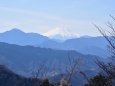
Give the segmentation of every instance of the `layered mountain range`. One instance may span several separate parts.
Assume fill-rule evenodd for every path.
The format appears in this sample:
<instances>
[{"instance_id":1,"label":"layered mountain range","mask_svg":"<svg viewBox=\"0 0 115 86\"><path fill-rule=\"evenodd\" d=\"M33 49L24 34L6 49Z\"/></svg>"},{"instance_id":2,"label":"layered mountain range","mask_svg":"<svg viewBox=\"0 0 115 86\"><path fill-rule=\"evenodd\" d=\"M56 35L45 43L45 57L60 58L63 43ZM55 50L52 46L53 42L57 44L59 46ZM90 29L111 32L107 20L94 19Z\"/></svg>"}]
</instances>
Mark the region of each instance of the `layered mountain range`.
<instances>
[{"instance_id":1,"label":"layered mountain range","mask_svg":"<svg viewBox=\"0 0 115 86\"><path fill-rule=\"evenodd\" d=\"M55 67L55 70L59 71L59 68L57 67L61 67L59 65L63 68L67 66L69 67L70 63L69 65L70 58L71 60L75 59L78 59L79 61L78 66L79 64L80 69L85 70L95 70L99 67L93 62L97 59L96 58L100 60L102 60L104 61L105 59L95 56L91 55L84 55L73 50L68 51L66 50L56 50L43 48L30 46L22 46L11 44L4 43L0 43L0 64L4 64L5 65L12 70L17 73L25 76L30 76L33 74L31 73L36 73L38 69L42 63L45 65L44 68L45 72L47 70L49 73L50 74L53 70Z\"/></svg>"},{"instance_id":2,"label":"layered mountain range","mask_svg":"<svg viewBox=\"0 0 115 86\"><path fill-rule=\"evenodd\" d=\"M74 61L76 58L78 61L78 68L76 72L77 76L77 80L78 80L77 84L79 85L83 82L85 83L86 81L83 76L80 75L79 71L84 71L88 76L90 78L92 77L100 71L99 67L98 66L94 61L98 60L97 59L101 61L108 61L108 58L106 58L108 55L108 51L106 50L106 46L108 45L107 41L102 36L94 37L86 36L78 37L65 28L57 28L43 35L35 33L26 33L16 28L2 33L0 33L0 64L2 64L4 65L13 71L13 72L12 72L9 70L4 73L7 73L13 75L13 78L19 79L21 78L25 80L30 80L28 79L17 75L13 73L14 72L21 75L24 76L28 77L36 75L39 69L42 65L44 65L41 71L40 73L39 71L41 77L45 77L42 74L46 73L47 70L47 76L49 76L51 81L55 69L56 73L57 82L59 80L60 80L62 72L62 70L64 74L66 73L65 69L71 67L71 62L69 61ZM3 80L3 77L0 79ZM61 70L60 72L60 68L62 68ZM58 33L58 38L57 36Z\"/></svg>"},{"instance_id":3,"label":"layered mountain range","mask_svg":"<svg viewBox=\"0 0 115 86\"><path fill-rule=\"evenodd\" d=\"M68 31L67 28L57 28L53 30L44 34L45 35L49 36L48 37L35 33L26 33L18 29L13 29L9 31L3 32L5 33L0 33L0 42L4 42L6 43L19 45L23 46L28 45L34 46L36 47L49 48L57 50L75 50L81 53L86 54L96 55L101 57L105 57L104 58L108 56L109 54L107 50L107 47L106 47L108 44L104 37L100 36L96 37L84 36L80 37L76 37L76 35ZM56 39L55 37L57 34L60 35L61 38ZM60 43L60 39L61 40L63 39L63 43L62 40Z\"/></svg>"}]
</instances>

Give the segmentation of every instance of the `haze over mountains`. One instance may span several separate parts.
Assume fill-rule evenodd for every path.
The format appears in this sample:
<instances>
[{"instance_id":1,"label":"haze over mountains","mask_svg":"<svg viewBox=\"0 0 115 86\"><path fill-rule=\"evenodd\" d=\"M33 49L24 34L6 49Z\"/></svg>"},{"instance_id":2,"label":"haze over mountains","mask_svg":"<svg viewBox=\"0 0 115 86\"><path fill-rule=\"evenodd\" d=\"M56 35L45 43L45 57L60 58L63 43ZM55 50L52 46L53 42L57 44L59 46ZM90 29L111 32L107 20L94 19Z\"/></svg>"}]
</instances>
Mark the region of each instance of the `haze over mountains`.
<instances>
[{"instance_id":1,"label":"haze over mountains","mask_svg":"<svg viewBox=\"0 0 115 86\"><path fill-rule=\"evenodd\" d=\"M2 43L0 41L0 63L5 65L12 70L17 73L25 76L31 76L33 71L33 73L37 72L38 69L41 63L44 63L45 60L45 71L46 69L49 73L53 71L54 67L58 72L59 70L59 68L56 68L57 66L62 65L62 68L68 65L69 61L69 57L71 58L72 59L77 58L75 59L79 59L79 65L80 69L85 70L95 70L99 67L94 63L95 57L96 57L100 60L104 60L105 59L95 56L91 55L84 55L73 50L69 51L65 50L57 50L42 48L30 46L21 46L12 44ZM68 58L68 54L69 56Z\"/></svg>"},{"instance_id":2,"label":"haze over mountains","mask_svg":"<svg viewBox=\"0 0 115 86\"><path fill-rule=\"evenodd\" d=\"M67 28L57 28L52 31L49 32L45 34L45 35L49 36L47 35L54 37L54 40L52 37L52 39L42 35L35 33L26 33L20 30L15 28L16 29L13 29L9 31L3 32L5 33L0 33L0 42L3 42L11 44L15 44L23 46L28 45L39 47L45 48L49 48L61 50L75 50L81 53L86 54L96 55L101 57L105 57L104 58L108 56L108 52L106 48L107 44L108 44L104 37L99 36L97 37L84 36L75 38L73 37L76 37L75 34L72 33L67 30ZM61 38L56 39L57 34L61 34L60 35ZM59 42L59 40L62 40L62 38L66 41L61 42ZM71 40L70 38L71 36ZM58 42L56 41L58 40ZM65 39L66 37L66 40Z\"/></svg>"},{"instance_id":3,"label":"haze over mountains","mask_svg":"<svg viewBox=\"0 0 115 86\"><path fill-rule=\"evenodd\" d=\"M35 33L26 33L16 28L9 31L3 32L5 33L0 33L0 64L3 64L14 72L23 76L29 77L35 75L39 68L41 64L45 63L42 73L47 70L48 75L52 78L52 75L55 68L58 80L60 80L59 78L62 72L58 67L62 67L64 72L65 74L65 72L64 68L69 67L69 60L70 62L69 56L72 60L73 59L75 58L79 60L78 67L80 68L78 69L86 72L88 76L90 78L92 77L99 72L101 71L95 62L96 58L100 60L101 61L106 61L108 60L107 55L106 45L108 44L104 38L104 37L99 36L97 37L92 37L88 36L76 37L77 36L70 32L66 29L67 28L59 30L61 28L54 29L52 32L51 30L52 35L52 39L50 36L49 38L47 37L50 32L47 33L47 36L45 36ZM81 85L83 77L82 75L81 77L79 71L76 71L77 75L78 82L76 83L79 85ZM58 33L60 34L60 38L58 38L56 39ZM59 42L61 40L63 40L63 42ZM85 80L82 82L86 82Z\"/></svg>"}]
</instances>

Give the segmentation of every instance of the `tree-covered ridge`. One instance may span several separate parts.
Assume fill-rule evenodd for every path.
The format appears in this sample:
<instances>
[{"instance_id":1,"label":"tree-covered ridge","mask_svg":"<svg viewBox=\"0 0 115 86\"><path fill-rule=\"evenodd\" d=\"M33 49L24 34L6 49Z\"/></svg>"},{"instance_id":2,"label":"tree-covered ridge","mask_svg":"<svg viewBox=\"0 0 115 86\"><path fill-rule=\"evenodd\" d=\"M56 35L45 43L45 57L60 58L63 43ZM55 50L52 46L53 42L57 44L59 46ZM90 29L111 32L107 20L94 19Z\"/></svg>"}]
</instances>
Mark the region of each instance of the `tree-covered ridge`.
<instances>
[{"instance_id":1,"label":"tree-covered ridge","mask_svg":"<svg viewBox=\"0 0 115 86\"><path fill-rule=\"evenodd\" d=\"M33 80L34 79L30 78L23 77L14 73L10 70L5 67L6 66L0 65L0 86L32 86L33 84Z\"/></svg>"}]
</instances>

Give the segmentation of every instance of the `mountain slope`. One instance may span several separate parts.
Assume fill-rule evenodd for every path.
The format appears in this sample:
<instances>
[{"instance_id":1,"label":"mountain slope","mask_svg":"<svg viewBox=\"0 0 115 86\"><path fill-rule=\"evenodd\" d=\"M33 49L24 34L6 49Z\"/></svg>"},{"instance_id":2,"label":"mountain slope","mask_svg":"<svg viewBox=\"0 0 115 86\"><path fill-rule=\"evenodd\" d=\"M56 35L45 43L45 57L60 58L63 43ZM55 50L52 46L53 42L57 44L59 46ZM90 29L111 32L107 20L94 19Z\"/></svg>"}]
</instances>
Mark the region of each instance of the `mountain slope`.
<instances>
[{"instance_id":1,"label":"mountain slope","mask_svg":"<svg viewBox=\"0 0 115 86\"><path fill-rule=\"evenodd\" d=\"M12 44L23 45L35 45L43 42L47 40L48 40L50 39L46 37L39 34L33 33L26 33L20 30L15 28L16 29L13 29L9 31L3 32L5 33L0 33L0 42L4 42Z\"/></svg>"},{"instance_id":2,"label":"mountain slope","mask_svg":"<svg viewBox=\"0 0 115 86\"><path fill-rule=\"evenodd\" d=\"M62 64L64 68L64 65L67 66L69 62L68 56L69 54L69 58L70 56L72 60L73 59L75 58L80 60L80 64L79 65L81 69L86 70L91 70L92 68L96 68L97 65L94 63L95 57L96 56L90 55L84 55L75 51L71 50L72 51L60 50L55 50L42 48L29 46L20 46L11 44L1 43L0 44L0 61L3 62L4 62L4 64L17 73L22 75L29 76L33 73L31 72L36 72L38 70L40 63L45 62L43 61L47 61L45 63L45 70L50 71L48 72L52 72L53 68L57 69L58 71L57 65ZM102 60L104 59L97 57L101 60Z\"/></svg>"},{"instance_id":3,"label":"mountain slope","mask_svg":"<svg viewBox=\"0 0 115 86\"><path fill-rule=\"evenodd\" d=\"M34 85L32 78L26 78L18 75L14 73L10 70L4 66L2 65L0 65L0 86L30 86Z\"/></svg>"}]
</instances>

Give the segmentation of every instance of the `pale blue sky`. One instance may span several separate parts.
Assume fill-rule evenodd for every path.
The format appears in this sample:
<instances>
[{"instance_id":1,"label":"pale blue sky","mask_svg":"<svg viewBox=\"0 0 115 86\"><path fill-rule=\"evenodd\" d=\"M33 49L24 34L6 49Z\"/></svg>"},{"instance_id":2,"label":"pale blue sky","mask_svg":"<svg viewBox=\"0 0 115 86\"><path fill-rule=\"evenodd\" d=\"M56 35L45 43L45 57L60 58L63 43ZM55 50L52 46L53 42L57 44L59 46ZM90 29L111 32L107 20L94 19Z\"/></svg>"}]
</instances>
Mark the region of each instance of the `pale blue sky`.
<instances>
[{"instance_id":1,"label":"pale blue sky","mask_svg":"<svg viewBox=\"0 0 115 86\"><path fill-rule=\"evenodd\" d=\"M48 31L56 27L60 27L60 26L69 28L72 31L79 35L100 35L100 34L97 30L92 24L93 23L94 23L105 28L105 23L111 19L108 14L112 14L114 17L115 11L115 6L114 8L115 2L115 0L0 0L0 32L1 32L12 29L13 28L18 28L26 32L30 32L43 33Z\"/></svg>"}]
</instances>

